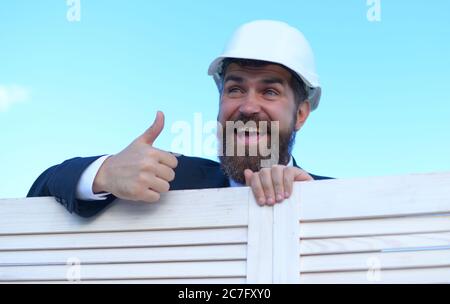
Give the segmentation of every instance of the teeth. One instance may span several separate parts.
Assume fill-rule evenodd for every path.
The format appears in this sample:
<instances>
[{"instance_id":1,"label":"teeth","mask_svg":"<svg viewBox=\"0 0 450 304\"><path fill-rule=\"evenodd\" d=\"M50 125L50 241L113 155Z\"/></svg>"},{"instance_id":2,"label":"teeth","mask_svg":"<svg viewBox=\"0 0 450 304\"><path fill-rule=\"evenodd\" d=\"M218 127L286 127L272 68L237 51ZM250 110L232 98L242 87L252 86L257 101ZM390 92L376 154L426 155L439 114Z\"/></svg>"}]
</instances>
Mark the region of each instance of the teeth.
<instances>
[{"instance_id":1,"label":"teeth","mask_svg":"<svg viewBox=\"0 0 450 304\"><path fill-rule=\"evenodd\" d=\"M257 128L251 127L241 127L237 129L237 132L240 133L246 132L251 133L255 133L259 132Z\"/></svg>"}]
</instances>

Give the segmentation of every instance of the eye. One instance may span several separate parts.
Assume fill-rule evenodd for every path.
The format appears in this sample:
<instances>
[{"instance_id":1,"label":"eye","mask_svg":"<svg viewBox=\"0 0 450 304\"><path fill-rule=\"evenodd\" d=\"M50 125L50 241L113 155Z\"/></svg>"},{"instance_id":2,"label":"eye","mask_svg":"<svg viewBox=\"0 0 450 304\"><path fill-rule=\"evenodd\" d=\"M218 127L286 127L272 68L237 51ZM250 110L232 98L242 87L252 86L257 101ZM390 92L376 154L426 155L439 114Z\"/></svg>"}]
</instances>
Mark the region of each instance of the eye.
<instances>
[{"instance_id":1,"label":"eye","mask_svg":"<svg viewBox=\"0 0 450 304\"><path fill-rule=\"evenodd\" d=\"M227 89L227 93L230 94L242 93L243 92L241 88L237 87L231 87Z\"/></svg>"},{"instance_id":2,"label":"eye","mask_svg":"<svg viewBox=\"0 0 450 304\"><path fill-rule=\"evenodd\" d=\"M265 95L272 96L278 96L279 94L276 90L272 89L267 89L264 93Z\"/></svg>"}]
</instances>

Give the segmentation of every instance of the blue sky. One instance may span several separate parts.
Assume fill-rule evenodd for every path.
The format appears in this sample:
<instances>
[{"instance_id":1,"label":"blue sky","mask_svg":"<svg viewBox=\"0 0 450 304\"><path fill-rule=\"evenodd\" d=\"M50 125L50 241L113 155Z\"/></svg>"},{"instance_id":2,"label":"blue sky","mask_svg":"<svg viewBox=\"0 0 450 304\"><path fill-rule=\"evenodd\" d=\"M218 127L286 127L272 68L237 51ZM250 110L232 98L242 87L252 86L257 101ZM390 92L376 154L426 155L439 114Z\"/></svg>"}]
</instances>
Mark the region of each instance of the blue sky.
<instances>
[{"instance_id":1,"label":"blue sky","mask_svg":"<svg viewBox=\"0 0 450 304\"><path fill-rule=\"evenodd\" d=\"M366 15L369 8L365 0L339 1L332 0L254 1L166 1L148 0L136 1L81 0L81 22L69 22L66 17L69 8L64 0L41 1L12 0L0 2L0 198L25 196L32 183L43 170L68 158L119 152L152 123L157 109L166 113L166 127L155 144L158 148L170 150L176 134L170 131L176 121L185 121L193 125L195 113L201 113L203 122L215 120L218 108L218 93L213 81L206 73L209 63L221 52L226 41L236 27L245 22L257 19L274 19L284 21L300 29L311 43L315 54L323 91L321 104L298 135L293 155L303 168L315 174L345 178L450 171L450 1L381 0L381 22L368 22ZM192 155L201 156L202 151L193 151Z\"/></svg>"}]
</instances>

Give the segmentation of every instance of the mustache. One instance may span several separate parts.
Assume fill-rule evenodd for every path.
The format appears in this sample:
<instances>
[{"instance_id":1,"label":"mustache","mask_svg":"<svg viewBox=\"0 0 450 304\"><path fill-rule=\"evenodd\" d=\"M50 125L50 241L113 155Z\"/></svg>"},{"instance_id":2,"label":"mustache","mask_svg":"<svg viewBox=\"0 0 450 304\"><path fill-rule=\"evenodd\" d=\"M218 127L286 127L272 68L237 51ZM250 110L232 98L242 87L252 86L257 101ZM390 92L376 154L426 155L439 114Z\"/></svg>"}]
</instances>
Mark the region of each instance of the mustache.
<instances>
[{"instance_id":1,"label":"mustache","mask_svg":"<svg viewBox=\"0 0 450 304\"><path fill-rule=\"evenodd\" d=\"M241 113L236 119L232 120L233 122L241 121L244 123L250 122L254 122L258 124L260 122L266 122L270 123L271 121L266 119L262 119L259 115L245 115Z\"/></svg>"},{"instance_id":2,"label":"mustache","mask_svg":"<svg viewBox=\"0 0 450 304\"><path fill-rule=\"evenodd\" d=\"M244 124L251 122L251 123L255 123L259 129L260 123L266 123L266 129L267 127L266 133L269 134L271 133L271 125L272 121L268 119L263 118L258 115L245 115L241 113L240 115L233 120L229 120L225 122L231 122L235 123L237 122L241 122ZM264 125L265 124L261 125L264 126Z\"/></svg>"}]
</instances>

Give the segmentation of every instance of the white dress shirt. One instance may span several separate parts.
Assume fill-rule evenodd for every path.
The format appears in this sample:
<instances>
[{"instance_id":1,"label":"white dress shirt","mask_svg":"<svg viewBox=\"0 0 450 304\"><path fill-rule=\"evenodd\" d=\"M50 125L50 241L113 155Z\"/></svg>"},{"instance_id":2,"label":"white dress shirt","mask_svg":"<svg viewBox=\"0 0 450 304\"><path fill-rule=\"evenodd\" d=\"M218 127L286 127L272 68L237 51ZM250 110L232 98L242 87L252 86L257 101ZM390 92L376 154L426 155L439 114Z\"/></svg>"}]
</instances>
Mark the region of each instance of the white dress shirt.
<instances>
[{"instance_id":1,"label":"white dress shirt","mask_svg":"<svg viewBox=\"0 0 450 304\"><path fill-rule=\"evenodd\" d=\"M97 194L93 193L93 184L96 176L100 168L106 159L112 155L106 155L101 157L95 161L83 172L77 185L76 194L77 199L90 201L105 200L107 196L112 193L103 193ZM230 187L241 187L246 186L239 183L230 178L229 180L230 184ZM289 167L293 167L293 160L290 156L290 160L287 166Z\"/></svg>"},{"instance_id":2,"label":"white dress shirt","mask_svg":"<svg viewBox=\"0 0 450 304\"><path fill-rule=\"evenodd\" d=\"M100 168L106 159L112 155L106 155L99 158L87 167L84 172L83 172L77 185L76 194L76 198L82 200L92 201L99 200L105 200L107 196L112 193L103 193L97 194L93 193L93 184L96 176Z\"/></svg>"}]
</instances>

